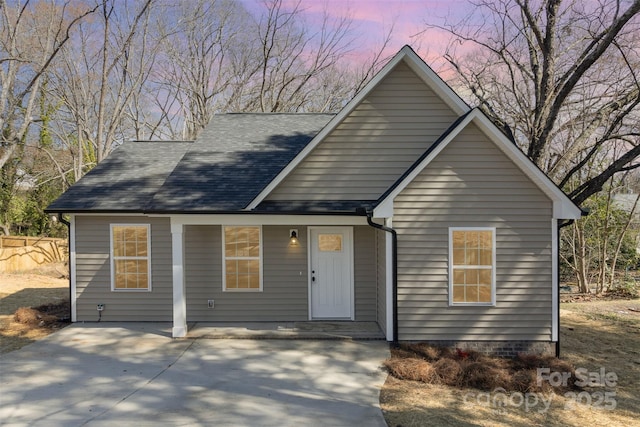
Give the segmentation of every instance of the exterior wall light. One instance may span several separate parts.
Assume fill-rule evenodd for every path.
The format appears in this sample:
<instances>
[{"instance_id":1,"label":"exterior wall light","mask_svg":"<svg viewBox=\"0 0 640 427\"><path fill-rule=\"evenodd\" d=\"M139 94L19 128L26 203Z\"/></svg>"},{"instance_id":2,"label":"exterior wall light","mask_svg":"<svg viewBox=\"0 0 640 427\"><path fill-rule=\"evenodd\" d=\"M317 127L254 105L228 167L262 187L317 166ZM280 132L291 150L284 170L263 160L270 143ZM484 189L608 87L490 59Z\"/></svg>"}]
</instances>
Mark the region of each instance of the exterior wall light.
<instances>
[{"instance_id":1,"label":"exterior wall light","mask_svg":"<svg viewBox=\"0 0 640 427\"><path fill-rule=\"evenodd\" d=\"M298 230L296 229L290 229L290 244L296 246L294 245L298 245L299 241L298 240Z\"/></svg>"}]
</instances>

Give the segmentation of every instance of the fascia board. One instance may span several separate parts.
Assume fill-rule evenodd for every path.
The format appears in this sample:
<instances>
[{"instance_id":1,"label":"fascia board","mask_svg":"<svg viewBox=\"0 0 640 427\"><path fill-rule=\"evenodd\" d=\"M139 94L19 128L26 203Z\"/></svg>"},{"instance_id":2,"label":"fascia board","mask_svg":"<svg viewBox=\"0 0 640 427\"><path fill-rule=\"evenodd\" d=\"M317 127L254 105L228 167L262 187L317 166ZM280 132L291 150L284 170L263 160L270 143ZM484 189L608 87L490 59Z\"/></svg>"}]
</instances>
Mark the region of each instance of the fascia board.
<instances>
[{"instance_id":1,"label":"fascia board","mask_svg":"<svg viewBox=\"0 0 640 427\"><path fill-rule=\"evenodd\" d=\"M421 173L427 166L472 120L519 169L523 171L553 202L553 216L557 219L580 219L581 211L528 157L510 140L482 113L476 109L471 112L406 178L374 209L374 217L393 217L393 201L401 191Z\"/></svg>"},{"instance_id":2,"label":"fascia board","mask_svg":"<svg viewBox=\"0 0 640 427\"><path fill-rule=\"evenodd\" d=\"M497 147L518 166L520 170L532 180L553 202L553 216L557 219L579 219L583 213L554 182L541 170L478 109L472 113L475 124L491 139L495 142Z\"/></svg>"},{"instance_id":3,"label":"fascia board","mask_svg":"<svg viewBox=\"0 0 640 427\"><path fill-rule=\"evenodd\" d=\"M421 79L428 86L459 116L464 114L471 110L469 106L442 78L411 50L412 55L407 55L407 64Z\"/></svg>"}]
</instances>

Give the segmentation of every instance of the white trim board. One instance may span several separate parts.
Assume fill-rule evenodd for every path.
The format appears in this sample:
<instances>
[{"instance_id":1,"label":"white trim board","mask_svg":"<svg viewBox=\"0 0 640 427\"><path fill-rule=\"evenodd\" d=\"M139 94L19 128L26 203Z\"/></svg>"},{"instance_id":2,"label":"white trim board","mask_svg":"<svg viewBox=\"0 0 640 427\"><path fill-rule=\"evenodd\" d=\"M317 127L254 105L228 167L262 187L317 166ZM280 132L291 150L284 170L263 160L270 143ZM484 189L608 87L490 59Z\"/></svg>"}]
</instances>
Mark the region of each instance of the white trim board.
<instances>
[{"instance_id":1,"label":"white trim board","mask_svg":"<svg viewBox=\"0 0 640 427\"><path fill-rule=\"evenodd\" d=\"M330 226L355 225L367 225L366 217L362 216L348 215L341 216L325 215L273 215L267 214L263 215L243 214L223 214L219 215L213 214L178 214L174 215L162 215L170 218L172 224L195 225L285 225L289 226L300 225L315 225L319 226L326 225Z\"/></svg>"},{"instance_id":2,"label":"white trim board","mask_svg":"<svg viewBox=\"0 0 640 427\"><path fill-rule=\"evenodd\" d=\"M421 163L414 168L374 210L374 217L381 218L392 216L394 199L439 155L442 150L472 122L479 127L492 142L526 175L553 201L553 217L557 219L579 219L582 212L541 170L478 109L474 109L423 159Z\"/></svg>"},{"instance_id":3,"label":"white trim board","mask_svg":"<svg viewBox=\"0 0 640 427\"><path fill-rule=\"evenodd\" d=\"M77 213L73 216L95 216L115 218L126 217L151 218L169 218L172 223L177 223L187 225L367 225L366 217L353 215L311 215L271 214L250 214L246 213L230 214L218 214L214 213L200 214L187 214L181 213L173 214L169 213L163 214L144 214L140 213L120 214L114 214L102 213L98 214L86 213Z\"/></svg>"},{"instance_id":4,"label":"white trim board","mask_svg":"<svg viewBox=\"0 0 640 427\"><path fill-rule=\"evenodd\" d=\"M393 323L394 319L393 312L394 305L393 294L394 279L393 270L393 238L391 233L385 231L385 263L386 261L385 270L386 275L385 278L386 291L385 295L386 307L386 316L385 314L386 322L386 334L385 334L387 341L392 341L398 337L394 337L394 327ZM393 229L393 219L388 217L385 221L385 226Z\"/></svg>"}]
</instances>

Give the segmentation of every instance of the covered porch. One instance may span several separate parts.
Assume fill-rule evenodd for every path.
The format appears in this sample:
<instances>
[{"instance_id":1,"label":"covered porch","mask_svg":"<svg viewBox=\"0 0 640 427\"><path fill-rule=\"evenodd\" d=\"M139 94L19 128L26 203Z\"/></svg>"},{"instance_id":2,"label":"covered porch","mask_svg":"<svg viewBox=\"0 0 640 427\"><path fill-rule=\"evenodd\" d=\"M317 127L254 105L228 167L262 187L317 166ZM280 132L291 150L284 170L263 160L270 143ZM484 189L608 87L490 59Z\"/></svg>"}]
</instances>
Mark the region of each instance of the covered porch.
<instances>
[{"instance_id":1,"label":"covered porch","mask_svg":"<svg viewBox=\"0 0 640 427\"><path fill-rule=\"evenodd\" d=\"M286 337L316 339L392 339L389 326L390 294L388 243L385 233L368 225L365 216L220 215L171 216L173 276L173 337L202 336L227 338L236 336L258 338ZM251 229L257 237L255 245L260 265L260 287L238 290L225 287L225 253L229 251L225 244L228 232L234 229ZM324 236L341 238L324 254L319 254L323 249L320 240ZM296 231L297 240L293 244L290 238L292 229ZM321 304L329 305L326 300L336 305L327 311ZM330 286L326 295L322 293L326 282ZM331 256L323 269L322 259Z\"/></svg>"},{"instance_id":2,"label":"covered porch","mask_svg":"<svg viewBox=\"0 0 640 427\"><path fill-rule=\"evenodd\" d=\"M291 339L358 340L385 340L385 336L376 321L293 321L291 322L189 322L187 338L222 339Z\"/></svg>"}]
</instances>

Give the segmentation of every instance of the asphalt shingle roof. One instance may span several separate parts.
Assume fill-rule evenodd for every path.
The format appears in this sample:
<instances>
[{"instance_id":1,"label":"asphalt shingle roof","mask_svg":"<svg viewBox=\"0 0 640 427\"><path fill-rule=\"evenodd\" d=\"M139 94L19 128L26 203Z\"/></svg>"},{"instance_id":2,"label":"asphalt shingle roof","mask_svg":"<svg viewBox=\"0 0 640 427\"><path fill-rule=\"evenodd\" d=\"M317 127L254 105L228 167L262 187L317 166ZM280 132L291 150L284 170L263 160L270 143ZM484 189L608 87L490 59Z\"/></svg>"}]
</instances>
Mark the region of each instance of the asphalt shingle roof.
<instances>
[{"instance_id":1,"label":"asphalt shingle roof","mask_svg":"<svg viewBox=\"0 0 640 427\"><path fill-rule=\"evenodd\" d=\"M195 142L126 142L46 209L53 212L108 211L155 212L232 212L240 210L250 203L332 118L332 114L226 114L216 116Z\"/></svg>"},{"instance_id":2,"label":"asphalt shingle roof","mask_svg":"<svg viewBox=\"0 0 640 427\"><path fill-rule=\"evenodd\" d=\"M155 194L192 144L188 142L126 142L115 150L103 161L76 183L48 207L46 211L57 212L105 211L118 211L139 212L150 203Z\"/></svg>"}]
</instances>

